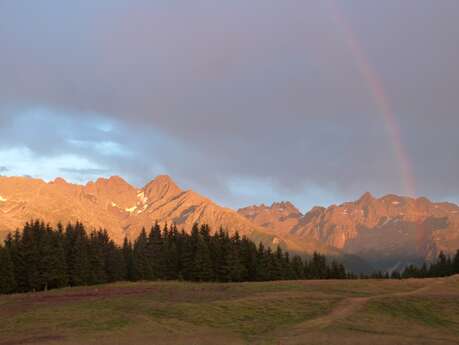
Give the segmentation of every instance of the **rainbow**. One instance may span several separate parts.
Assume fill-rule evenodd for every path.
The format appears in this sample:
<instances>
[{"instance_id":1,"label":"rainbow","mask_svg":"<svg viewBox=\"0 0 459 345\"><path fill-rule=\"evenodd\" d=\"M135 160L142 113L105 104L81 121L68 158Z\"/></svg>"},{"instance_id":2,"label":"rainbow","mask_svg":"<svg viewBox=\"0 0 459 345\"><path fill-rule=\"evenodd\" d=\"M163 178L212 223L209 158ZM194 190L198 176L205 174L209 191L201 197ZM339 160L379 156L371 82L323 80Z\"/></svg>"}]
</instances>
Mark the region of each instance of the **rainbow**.
<instances>
[{"instance_id":1,"label":"rainbow","mask_svg":"<svg viewBox=\"0 0 459 345\"><path fill-rule=\"evenodd\" d=\"M385 124L386 130L390 138L396 158L399 163L404 191L408 196L415 196L415 178L413 172L412 166L402 141L400 127L394 112L390 101L387 95L382 81L375 70L372 66L350 24L336 2L336 0L330 0L332 17L338 27L343 34L346 43L366 84L383 119Z\"/></svg>"}]
</instances>

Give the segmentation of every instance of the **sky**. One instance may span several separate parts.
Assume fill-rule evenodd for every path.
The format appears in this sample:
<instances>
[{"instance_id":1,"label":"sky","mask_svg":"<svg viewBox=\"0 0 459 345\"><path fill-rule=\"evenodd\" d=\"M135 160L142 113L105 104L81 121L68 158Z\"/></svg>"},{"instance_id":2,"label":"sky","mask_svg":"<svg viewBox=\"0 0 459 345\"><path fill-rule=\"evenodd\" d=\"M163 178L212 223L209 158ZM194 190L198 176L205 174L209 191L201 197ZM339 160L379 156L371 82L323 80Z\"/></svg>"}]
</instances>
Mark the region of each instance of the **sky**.
<instances>
[{"instance_id":1,"label":"sky","mask_svg":"<svg viewBox=\"0 0 459 345\"><path fill-rule=\"evenodd\" d=\"M376 196L392 193L459 202L459 2L455 0L387 0L383 1L351 0L255 0L251 1L101 0L58 1L0 0L0 175L26 175L49 180L59 176L73 182L83 183L101 176L119 175L140 187L159 174L168 174L183 188L191 188L226 206L237 207L290 199L304 212L315 205L327 205L355 199L368 190Z\"/></svg>"}]
</instances>

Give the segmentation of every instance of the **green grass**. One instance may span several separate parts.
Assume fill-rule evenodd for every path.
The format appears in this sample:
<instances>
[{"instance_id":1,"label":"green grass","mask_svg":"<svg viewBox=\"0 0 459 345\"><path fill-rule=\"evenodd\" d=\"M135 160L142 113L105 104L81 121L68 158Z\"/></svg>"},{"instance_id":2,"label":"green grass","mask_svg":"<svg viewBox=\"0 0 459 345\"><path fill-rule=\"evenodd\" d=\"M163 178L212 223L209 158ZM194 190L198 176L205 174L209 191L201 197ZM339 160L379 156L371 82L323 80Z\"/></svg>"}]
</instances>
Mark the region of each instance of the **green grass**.
<instances>
[{"instance_id":1,"label":"green grass","mask_svg":"<svg viewBox=\"0 0 459 345\"><path fill-rule=\"evenodd\" d=\"M369 313L376 315L387 316L390 318L417 323L431 327L457 328L459 331L459 300L455 298L451 299L447 299L439 297L434 298L416 297L408 297L406 298L387 298L370 302L367 309Z\"/></svg>"},{"instance_id":2,"label":"green grass","mask_svg":"<svg viewBox=\"0 0 459 345\"><path fill-rule=\"evenodd\" d=\"M119 283L101 286L63 289L44 293L7 296L0 296L0 345L28 343L39 344L143 344L280 344L341 344L343 340L353 340L352 344L369 343L373 345L384 344L390 339L391 343L414 344L417 336L422 335L421 344L449 344L459 343L459 278L440 280L378 281L374 280L350 281L309 281L227 284L168 282L136 283ZM366 302L354 308L345 309L354 299L364 297ZM424 288L436 284L431 290Z\"/></svg>"},{"instance_id":3,"label":"green grass","mask_svg":"<svg viewBox=\"0 0 459 345\"><path fill-rule=\"evenodd\" d=\"M156 318L163 319L175 319L196 325L229 330L243 334L247 336L262 334L278 327L298 323L318 316L330 311L335 301L333 300L312 300L300 297L292 298L287 297L283 299L272 298L261 301L255 298L243 299L228 301L218 301L199 305L192 303L184 303L172 305L165 304L151 310L150 315Z\"/></svg>"}]
</instances>

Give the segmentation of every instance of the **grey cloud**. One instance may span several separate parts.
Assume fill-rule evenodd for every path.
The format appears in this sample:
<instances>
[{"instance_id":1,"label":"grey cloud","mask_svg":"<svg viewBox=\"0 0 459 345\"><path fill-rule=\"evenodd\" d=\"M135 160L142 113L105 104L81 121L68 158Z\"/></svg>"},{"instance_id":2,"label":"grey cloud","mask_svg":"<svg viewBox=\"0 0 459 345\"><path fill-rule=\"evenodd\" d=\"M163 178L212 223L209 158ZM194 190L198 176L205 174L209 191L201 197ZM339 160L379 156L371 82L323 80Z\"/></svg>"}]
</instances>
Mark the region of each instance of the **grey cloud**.
<instances>
[{"instance_id":1,"label":"grey cloud","mask_svg":"<svg viewBox=\"0 0 459 345\"><path fill-rule=\"evenodd\" d=\"M61 171L71 173L75 173L81 175L87 175L91 176L98 175L103 175L111 172L107 169L88 169L68 168L60 168Z\"/></svg>"},{"instance_id":2,"label":"grey cloud","mask_svg":"<svg viewBox=\"0 0 459 345\"><path fill-rule=\"evenodd\" d=\"M42 155L56 155L68 152L86 156L140 184L156 173L168 172L186 186L192 186L234 206L249 202L231 194L229 180L270 180L277 195L294 196L312 186L319 186L340 198L351 198L367 190L377 193L404 193L400 167L386 123L350 50L343 29L336 26L328 1L267 0L246 2L241 0L228 2L200 1L189 3L170 1L80 1L71 5L56 1L44 0L36 5L15 0L6 0L0 4L0 50L4 53L0 62L0 106L4 105L0 126L14 130L0 141L2 146L23 144ZM401 139L413 167L419 193L438 199L459 195L459 138L455 132L459 125L459 71L456 66L459 49L454 39L459 31L458 2L454 0L405 2L390 0L378 3L354 0L338 3L386 91L400 125ZM129 152L126 157L105 156L93 148L102 141L115 143ZM26 116L13 120L19 109L38 107L51 108L52 114ZM100 121L114 124L112 130L106 131L95 125ZM89 143L90 147L72 145L68 138ZM40 130L27 123L41 123Z\"/></svg>"}]
</instances>

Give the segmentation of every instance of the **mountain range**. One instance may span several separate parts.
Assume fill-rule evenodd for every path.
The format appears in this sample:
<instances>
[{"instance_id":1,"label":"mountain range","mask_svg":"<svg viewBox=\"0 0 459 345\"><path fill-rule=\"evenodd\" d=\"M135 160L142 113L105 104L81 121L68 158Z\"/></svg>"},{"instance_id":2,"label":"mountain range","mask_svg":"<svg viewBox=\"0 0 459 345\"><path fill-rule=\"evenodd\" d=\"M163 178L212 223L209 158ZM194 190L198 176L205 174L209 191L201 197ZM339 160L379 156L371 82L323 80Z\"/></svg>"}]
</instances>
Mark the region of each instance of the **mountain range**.
<instances>
[{"instance_id":1,"label":"mountain range","mask_svg":"<svg viewBox=\"0 0 459 345\"><path fill-rule=\"evenodd\" d=\"M425 198L413 198L389 195L377 199L367 192L358 200L328 207L315 207L303 215L291 202L274 203L270 206L262 205L245 207L236 211L218 205L211 200L191 190L183 190L168 176L161 175L139 189L131 185L120 177L100 178L85 185L71 184L60 178L50 182L26 177L0 177L0 238L19 227L29 220L39 218L52 224L82 221L90 228L105 228L116 242L120 243L125 237L135 238L143 227L149 228L154 222L173 224L189 232L194 223L206 223L215 230L221 227L231 232L237 231L253 240L273 247L279 245L293 252L309 254L315 251L334 256L338 256L358 270L380 269L389 270L411 263L417 263L435 258L440 251L452 253L459 248L459 207L451 203L434 203Z\"/></svg>"},{"instance_id":2,"label":"mountain range","mask_svg":"<svg viewBox=\"0 0 459 345\"><path fill-rule=\"evenodd\" d=\"M394 269L408 263L418 263L435 259L440 251L452 253L459 249L459 207L451 202L434 203L425 198L412 198L393 195L376 198L366 192L359 200L328 207L315 207L304 215L289 202L270 205L250 206L237 211L256 224L276 232L281 236L286 237L295 242L308 243L325 253L331 250L337 250L344 254L358 256L374 267L382 269Z\"/></svg>"}]
</instances>

